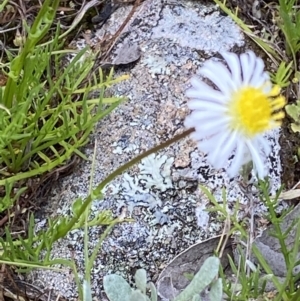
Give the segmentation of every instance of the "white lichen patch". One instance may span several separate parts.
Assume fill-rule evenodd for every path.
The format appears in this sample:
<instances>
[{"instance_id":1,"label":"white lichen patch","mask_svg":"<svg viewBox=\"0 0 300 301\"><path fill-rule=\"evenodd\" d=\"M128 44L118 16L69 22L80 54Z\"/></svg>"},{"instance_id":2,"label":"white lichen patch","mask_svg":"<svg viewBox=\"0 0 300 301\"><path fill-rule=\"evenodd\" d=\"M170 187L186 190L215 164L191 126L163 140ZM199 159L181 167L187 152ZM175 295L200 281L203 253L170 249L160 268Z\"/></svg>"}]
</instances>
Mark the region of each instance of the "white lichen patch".
<instances>
[{"instance_id":1,"label":"white lichen patch","mask_svg":"<svg viewBox=\"0 0 300 301\"><path fill-rule=\"evenodd\" d=\"M153 76L160 74L170 75L171 71L169 67L168 68L168 63L164 58L163 56L153 55L149 55L143 59L143 63L149 68L149 70Z\"/></svg>"},{"instance_id":2,"label":"white lichen patch","mask_svg":"<svg viewBox=\"0 0 300 301\"><path fill-rule=\"evenodd\" d=\"M196 214L197 223L198 227L205 229L207 229L210 217L208 212L207 209L207 203L199 203L197 207L195 209L195 216Z\"/></svg>"},{"instance_id":3,"label":"white lichen patch","mask_svg":"<svg viewBox=\"0 0 300 301\"><path fill-rule=\"evenodd\" d=\"M208 52L220 52L228 49L235 45L242 46L244 42L242 35L230 17L221 16L219 11L214 11L217 9L212 6L206 10L198 8L190 2L187 2L187 5L178 5L175 7L168 5L162 10L161 19L158 24L158 26L153 29L153 39L160 38L168 39L184 47L189 47ZM188 6L191 9L187 9Z\"/></svg>"},{"instance_id":4,"label":"white lichen patch","mask_svg":"<svg viewBox=\"0 0 300 301\"><path fill-rule=\"evenodd\" d=\"M173 187L171 179L171 168L174 158L169 158L166 156L156 156L155 154L151 154L151 155L142 160L141 164L139 164L140 172L139 178L141 183L145 184L145 187L149 189L154 188L159 190L163 192L168 189Z\"/></svg>"},{"instance_id":5,"label":"white lichen patch","mask_svg":"<svg viewBox=\"0 0 300 301\"><path fill-rule=\"evenodd\" d=\"M151 155L143 159L139 165L139 171L137 175L131 175L127 173L124 174L120 183L116 184L112 183L105 188L104 193L109 190L111 196L113 195L117 196L117 211L126 206L131 216L133 211L136 206L148 207L150 210L160 208L162 207L162 202L159 194L173 187L171 177L171 167L174 160L172 157L162 156L151 154ZM159 211L154 211L154 219L151 224L165 224L169 219L166 215Z\"/></svg>"}]
</instances>

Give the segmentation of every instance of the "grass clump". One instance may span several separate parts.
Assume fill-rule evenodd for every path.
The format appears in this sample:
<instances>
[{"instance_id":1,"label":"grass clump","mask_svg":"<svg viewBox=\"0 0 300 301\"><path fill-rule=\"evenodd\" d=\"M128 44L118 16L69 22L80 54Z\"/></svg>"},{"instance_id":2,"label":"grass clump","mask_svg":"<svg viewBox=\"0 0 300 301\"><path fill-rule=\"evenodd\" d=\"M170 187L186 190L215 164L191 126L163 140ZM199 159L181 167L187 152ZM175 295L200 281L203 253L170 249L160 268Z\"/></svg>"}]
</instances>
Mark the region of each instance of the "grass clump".
<instances>
[{"instance_id":1,"label":"grass clump","mask_svg":"<svg viewBox=\"0 0 300 301\"><path fill-rule=\"evenodd\" d=\"M268 180L258 182L257 189L259 200L268 208L264 218L270 223L266 233L274 238L272 245L267 245L271 250L266 254L254 238L254 216L252 212L250 219L245 220L239 220L237 216L239 206L237 202L232 214L228 212L225 191L223 194L223 203L220 204L210 192L205 187L201 188L212 204L210 211L218 214L219 219L223 220L227 226L224 235L228 239L232 239L234 251L234 257L229 257L229 268L223 266L220 271L223 282L223 291L228 300L238 301L255 300L270 300L279 301L298 300L299 296L298 284L299 278L299 273L294 268L299 265L298 256L300 250L299 246L300 236L300 219L298 216L290 215L291 209L285 211L278 216L277 209L281 191L281 188L274 197L269 195L270 188L270 184ZM268 253L276 251L278 247L283 266L281 275L276 274L274 263L273 254ZM246 196L250 198L250 212L253 205L253 192L246 192Z\"/></svg>"},{"instance_id":2,"label":"grass clump","mask_svg":"<svg viewBox=\"0 0 300 301\"><path fill-rule=\"evenodd\" d=\"M69 64L64 64L66 53L62 50L63 42L59 40L59 28L54 32L54 36L49 43L42 44L40 43L51 28L59 2L49 0L44 3L33 24L30 28L26 26L27 35L17 54L7 53L8 63L0 64L1 71L6 77L6 84L0 88L0 129L1 133L0 142L0 213L13 206L18 198L26 192L26 182L28 178L39 180L36 176L44 174L68 163L71 157L75 155L87 159L79 149L88 142L89 136L97 122L108 114L120 103L121 99L113 97L108 99L104 97L105 88L121 80L121 78L114 80L111 73L104 77L100 69L98 74L90 74L94 64L95 56L90 50L88 56L84 55L88 49L84 49L75 55ZM97 89L98 93L90 93ZM92 79L87 81L88 76Z\"/></svg>"},{"instance_id":3,"label":"grass clump","mask_svg":"<svg viewBox=\"0 0 300 301\"><path fill-rule=\"evenodd\" d=\"M32 215L28 221L28 231L21 236L14 229L14 221L21 219L21 214L25 212L25 219L29 216L26 212L30 204L35 204L38 189L53 175L58 178L60 172L55 172L68 166L74 156L87 159L80 149L87 143L96 123L110 113L123 99L115 97L106 98L104 95L105 89L127 77L114 79L112 71L104 75L100 69L93 74L95 58L97 54L86 48L75 54L64 50L64 41L60 39L60 32L59 27L53 29L53 24L60 0L45 0L33 23L30 27L25 24L26 35L15 44L19 46L17 51L6 51L7 62L0 62L1 77L4 83L0 89L0 215L4 225L0 241L1 247L0 254L1 262L17 265L25 270L34 266L48 266L54 264L50 259L50 252L53 243L73 229L82 226L78 212L78 206L83 202L80 200L74 203L73 210L74 219L61 217L55 220L49 220L47 230L37 234L35 230L34 219ZM96 217L92 224L110 224L113 219L109 212L103 212ZM74 55L68 64L66 60L66 55Z\"/></svg>"}]
</instances>

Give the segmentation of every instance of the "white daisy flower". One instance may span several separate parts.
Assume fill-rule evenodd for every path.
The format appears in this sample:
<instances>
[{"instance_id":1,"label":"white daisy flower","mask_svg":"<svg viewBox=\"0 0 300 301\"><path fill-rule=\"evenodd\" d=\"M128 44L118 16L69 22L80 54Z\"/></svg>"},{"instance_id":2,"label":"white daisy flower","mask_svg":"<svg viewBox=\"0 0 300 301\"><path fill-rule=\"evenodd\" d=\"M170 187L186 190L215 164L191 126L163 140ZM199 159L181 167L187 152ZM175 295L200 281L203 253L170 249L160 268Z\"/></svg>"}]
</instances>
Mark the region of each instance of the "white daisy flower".
<instances>
[{"instance_id":1,"label":"white daisy flower","mask_svg":"<svg viewBox=\"0 0 300 301\"><path fill-rule=\"evenodd\" d=\"M271 150L268 140L263 136L267 131L281 125L280 121L284 116L282 109L285 104L285 98L279 95L280 90L279 86L272 86L268 73L264 71L264 62L252 52L247 52L239 56L233 53L226 53L222 54L228 67L221 62L207 61L199 71L200 75L208 79L218 89L215 89L198 78L191 78L191 86L185 94L192 99L188 102L188 106L192 111L185 121L185 127L196 129L191 135L198 143L198 148L207 155L208 162L218 169L226 166L230 156L235 155L227 171L230 177L236 176L243 165L252 161L254 169L259 178L263 178L268 174L264 163Z\"/></svg>"}]
</instances>

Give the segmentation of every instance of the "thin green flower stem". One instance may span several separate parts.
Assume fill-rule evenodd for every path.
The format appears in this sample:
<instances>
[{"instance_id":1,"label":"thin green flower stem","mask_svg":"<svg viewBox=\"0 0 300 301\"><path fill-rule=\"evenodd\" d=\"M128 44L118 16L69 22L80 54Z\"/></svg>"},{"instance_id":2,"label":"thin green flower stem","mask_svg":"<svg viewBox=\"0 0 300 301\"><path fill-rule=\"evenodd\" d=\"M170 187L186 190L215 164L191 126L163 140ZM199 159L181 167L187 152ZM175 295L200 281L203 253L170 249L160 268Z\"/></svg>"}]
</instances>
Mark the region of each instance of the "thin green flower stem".
<instances>
[{"instance_id":1,"label":"thin green flower stem","mask_svg":"<svg viewBox=\"0 0 300 301\"><path fill-rule=\"evenodd\" d=\"M146 157L153 153L155 153L186 137L192 133L196 129L192 128L187 130L180 134L179 134L172 138L144 152L118 168L113 172L106 177L93 191L86 199L82 205L77 215L73 217L63 230L57 234L54 240L58 239L65 236L73 227L89 205L97 196L101 195L101 192L107 184L111 182L115 178L134 165Z\"/></svg>"},{"instance_id":2,"label":"thin green flower stem","mask_svg":"<svg viewBox=\"0 0 300 301\"><path fill-rule=\"evenodd\" d=\"M89 213L91 205L92 204L90 204L85 212L84 221L84 253L85 273L85 278L88 283L90 283L91 279L91 272L92 268L91 266L88 270L89 264L89 253L88 246L89 242L88 223ZM93 156L91 170L90 174L89 193L92 193L92 189L94 177L96 161L97 145L97 139L95 142ZM99 247L99 249L102 244L101 238L100 240L101 242ZM98 242L97 246L100 243Z\"/></svg>"}]
</instances>

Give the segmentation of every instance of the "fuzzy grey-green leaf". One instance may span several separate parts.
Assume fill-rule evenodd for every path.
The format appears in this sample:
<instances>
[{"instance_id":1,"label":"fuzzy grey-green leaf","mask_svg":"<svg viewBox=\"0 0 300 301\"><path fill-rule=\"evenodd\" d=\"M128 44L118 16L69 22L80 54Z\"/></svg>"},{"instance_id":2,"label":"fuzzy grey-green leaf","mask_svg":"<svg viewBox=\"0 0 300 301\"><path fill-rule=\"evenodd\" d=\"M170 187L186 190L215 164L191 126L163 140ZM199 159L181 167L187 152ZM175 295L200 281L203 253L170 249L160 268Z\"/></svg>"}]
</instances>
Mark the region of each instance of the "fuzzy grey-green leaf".
<instances>
[{"instance_id":1,"label":"fuzzy grey-green leaf","mask_svg":"<svg viewBox=\"0 0 300 301\"><path fill-rule=\"evenodd\" d=\"M198 294L196 295L194 295L192 301L201 301L200 295Z\"/></svg>"},{"instance_id":2,"label":"fuzzy grey-green leaf","mask_svg":"<svg viewBox=\"0 0 300 301\"><path fill-rule=\"evenodd\" d=\"M103 283L105 292L110 301L130 301L132 290L129 284L120 276L115 274L111 274L111 275L104 276Z\"/></svg>"},{"instance_id":3,"label":"fuzzy grey-green leaf","mask_svg":"<svg viewBox=\"0 0 300 301\"><path fill-rule=\"evenodd\" d=\"M214 282L213 282L210 288L209 297L210 301L221 301L222 299L223 291L223 287L222 280L223 279L219 278Z\"/></svg>"},{"instance_id":4,"label":"fuzzy grey-green leaf","mask_svg":"<svg viewBox=\"0 0 300 301\"><path fill-rule=\"evenodd\" d=\"M220 261L219 258L215 257L208 257L205 261L200 269L196 274L191 282L174 300L175 301L187 301L192 299L194 295L195 295L203 291L213 280L217 275L218 273Z\"/></svg>"},{"instance_id":5,"label":"fuzzy grey-green leaf","mask_svg":"<svg viewBox=\"0 0 300 301\"><path fill-rule=\"evenodd\" d=\"M157 301L157 290L155 286L152 282L149 282L148 285L149 290L150 288L151 296L151 301Z\"/></svg>"},{"instance_id":6,"label":"fuzzy grey-green leaf","mask_svg":"<svg viewBox=\"0 0 300 301\"><path fill-rule=\"evenodd\" d=\"M140 291L138 290L136 290L132 292L130 299L130 301L150 301L149 298Z\"/></svg>"},{"instance_id":7,"label":"fuzzy grey-green leaf","mask_svg":"<svg viewBox=\"0 0 300 301\"><path fill-rule=\"evenodd\" d=\"M147 281L147 277L146 272L144 269L138 269L135 274L135 283L137 288L144 294L146 294Z\"/></svg>"}]
</instances>

